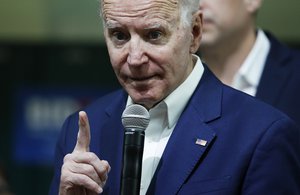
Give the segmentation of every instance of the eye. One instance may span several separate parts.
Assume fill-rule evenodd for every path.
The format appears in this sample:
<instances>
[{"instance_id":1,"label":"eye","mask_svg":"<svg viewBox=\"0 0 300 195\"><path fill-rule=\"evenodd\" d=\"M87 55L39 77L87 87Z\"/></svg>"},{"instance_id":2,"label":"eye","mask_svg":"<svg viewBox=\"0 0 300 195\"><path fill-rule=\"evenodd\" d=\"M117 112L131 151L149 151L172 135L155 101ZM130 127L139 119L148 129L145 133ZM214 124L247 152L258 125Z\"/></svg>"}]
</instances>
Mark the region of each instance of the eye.
<instances>
[{"instance_id":1,"label":"eye","mask_svg":"<svg viewBox=\"0 0 300 195\"><path fill-rule=\"evenodd\" d=\"M120 31L116 31L112 33L113 40L114 39L118 41L123 41L128 39L128 36L124 33Z\"/></svg>"},{"instance_id":2,"label":"eye","mask_svg":"<svg viewBox=\"0 0 300 195\"><path fill-rule=\"evenodd\" d=\"M151 40L155 40L159 39L162 35L162 32L161 32L157 30L153 31L150 31L148 34L148 38Z\"/></svg>"},{"instance_id":3,"label":"eye","mask_svg":"<svg viewBox=\"0 0 300 195\"><path fill-rule=\"evenodd\" d=\"M118 45L120 46L126 43L127 40L130 39L129 34L122 30L123 29L115 28L110 28L112 29L108 29L108 31L109 39L115 44L113 45Z\"/></svg>"}]
</instances>

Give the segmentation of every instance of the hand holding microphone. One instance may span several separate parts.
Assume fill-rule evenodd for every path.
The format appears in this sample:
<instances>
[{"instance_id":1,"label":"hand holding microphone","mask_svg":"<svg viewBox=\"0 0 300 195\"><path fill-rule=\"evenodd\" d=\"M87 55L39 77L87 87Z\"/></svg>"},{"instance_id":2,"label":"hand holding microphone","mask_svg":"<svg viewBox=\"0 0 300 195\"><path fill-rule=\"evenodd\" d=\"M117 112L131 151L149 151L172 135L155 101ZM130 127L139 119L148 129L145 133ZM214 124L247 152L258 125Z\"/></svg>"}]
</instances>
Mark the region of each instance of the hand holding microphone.
<instances>
[{"instance_id":1,"label":"hand holding microphone","mask_svg":"<svg viewBox=\"0 0 300 195\"><path fill-rule=\"evenodd\" d=\"M108 162L103 160L100 160L97 155L89 151L90 139L90 128L88 118L85 112L81 111L79 114L79 130L76 145L72 153L68 154L64 157L64 162L61 171L61 178L59 190L59 195L74 195L79 194L92 195L101 193L106 182L108 173L110 169ZM124 135L123 158L123 163L121 183L121 195L138 195L140 190L140 185L142 161L144 142L145 130L148 126L150 117L148 111L142 106L134 104L125 109L122 116L122 122L125 129Z\"/></svg>"},{"instance_id":2,"label":"hand holding microphone","mask_svg":"<svg viewBox=\"0 0 300 195\"><path fill-rule=\"evenodd\" d=\"M88 119L87 114L82 110L79 114L79 128L76 146L75 147L72 153L68 154L64 157L64 162L61 171L61 180L59 190L59 195L70 195L79 194L92 195L101 193L106 182L108 173L110 169L108 162L103 160L100 160L97 155L89 151L90 139L90 128Z\"/></svg>"}]
</instances>

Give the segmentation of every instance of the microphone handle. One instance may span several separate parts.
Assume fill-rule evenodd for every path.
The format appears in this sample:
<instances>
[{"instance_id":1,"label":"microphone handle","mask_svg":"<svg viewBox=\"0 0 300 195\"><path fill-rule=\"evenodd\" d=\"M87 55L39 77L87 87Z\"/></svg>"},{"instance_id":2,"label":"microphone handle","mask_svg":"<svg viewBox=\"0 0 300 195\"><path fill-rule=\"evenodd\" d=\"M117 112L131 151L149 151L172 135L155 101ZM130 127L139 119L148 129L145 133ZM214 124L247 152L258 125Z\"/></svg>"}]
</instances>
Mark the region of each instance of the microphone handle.
<instances>
[{"instance_id":1,"label":"microphone handle","mask_svg":"<svg viewBox=\"0 0 300 195\"><path fill-rule=\"evenodd\" d=\"M125 130L124 138L123 159L123 163L121 183L121 195L139 195L140 193L140 187L141 175L142 163L144 143L145 133L144 131L136 130L137 131L131 130Z\"/></svg>"}]
</instances>

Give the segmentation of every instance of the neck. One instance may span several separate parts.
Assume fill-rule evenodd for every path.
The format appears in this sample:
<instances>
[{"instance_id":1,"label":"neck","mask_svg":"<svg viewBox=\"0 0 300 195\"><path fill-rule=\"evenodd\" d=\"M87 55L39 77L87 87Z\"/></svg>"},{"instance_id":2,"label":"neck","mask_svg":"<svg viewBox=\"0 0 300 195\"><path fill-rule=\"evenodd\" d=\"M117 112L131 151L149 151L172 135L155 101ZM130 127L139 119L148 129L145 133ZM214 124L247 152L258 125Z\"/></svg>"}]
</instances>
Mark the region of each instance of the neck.
<instances>
[{"instance_id":1,"label":"neck","mask_svg":"<svg viewBox=\"0 0 300 195\"><path fill-rule=\"evenodd\" d=\"M221 43L218 43L214 45L206 46L201 47L200 45L200 49L201 55L203 60L219 79L224 83L228 85L232 84L234 76L238 71L242 64L244 62L252 48L255 42L256 38L256 34L253 30L248 32L250 33L245 33L245 36L236 36L231 39L227 39Z\"/></svg>"}]
</instances>

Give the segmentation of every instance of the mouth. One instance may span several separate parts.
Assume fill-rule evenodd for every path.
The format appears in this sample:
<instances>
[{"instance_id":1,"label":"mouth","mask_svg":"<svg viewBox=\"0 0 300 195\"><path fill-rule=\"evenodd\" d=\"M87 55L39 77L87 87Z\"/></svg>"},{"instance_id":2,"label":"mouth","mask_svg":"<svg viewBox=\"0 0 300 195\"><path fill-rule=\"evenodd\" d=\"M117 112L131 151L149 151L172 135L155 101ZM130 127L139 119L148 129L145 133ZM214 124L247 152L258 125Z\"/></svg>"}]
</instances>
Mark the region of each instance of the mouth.
<instances>
[{"instance_id":1,"label":"mouth","mask_svg":"<svg viewBox=\"0 0 300 195\"><path fill-rule=\"evenodd\" d=\"M214 21L210 18L205 18L204 17L203 22L205 25L210 24L214 23L212 22Z\"/></svg>"},{"instance_id":2,"label":"mouth","mask_svg":"<svg viewBox=\"0 0 300 195\"><path fill-rule=\"evenodd\" d=\"M129 80L137 82L143 82L151 80L151 79L155 77L153 76L140 76L136 77L129 77L128 76Z\"/></svg>"},{"instance_id":3,"label":"mouth","mask_svg":"<svg viewBox=\"0 0 300 195\"><path fill-rule=\"evenodd\" d=\"M128 77L127 81L125 82L128 84L132 87L139 91L146 91L155 86L156 80L157 82L157 77L155 76L149 76L147 77Z\"/></svg>"},{"instance_id":4,"label":"mouth","mask_svg":"<svg viewBox=\"0 0 300 195\"><path fill-rule=\"evenodd\" d=\"M211 14L213 13L207 10L204 10L203 13L203 24L206 24L204 25L209 24L215 23L214 22L214 17L215 19L214 14Z\"/></svg>"},{"instance_id":5,"label":"mouth","mask_svg":"<svg viewBox=\"0 0 300 195\"><path fill-rule=\"evenodd\" d=\"M153 81L153 77L127 77L127 79L125 83L126 83L127 87L134 89L136 91L142 92L147 91L151 88Z\"/></svg>"}]
</instances>

